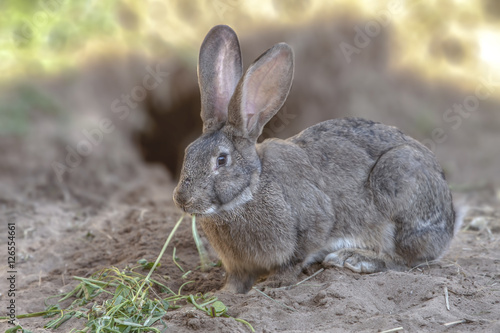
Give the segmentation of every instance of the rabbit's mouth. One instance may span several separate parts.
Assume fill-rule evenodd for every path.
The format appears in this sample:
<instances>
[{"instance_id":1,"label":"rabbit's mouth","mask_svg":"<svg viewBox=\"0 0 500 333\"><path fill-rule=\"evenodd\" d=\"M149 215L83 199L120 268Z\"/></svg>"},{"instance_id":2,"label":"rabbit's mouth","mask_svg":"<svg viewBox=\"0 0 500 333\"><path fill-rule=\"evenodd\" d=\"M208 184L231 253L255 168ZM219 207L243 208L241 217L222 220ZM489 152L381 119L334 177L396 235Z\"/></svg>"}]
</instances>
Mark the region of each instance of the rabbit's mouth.
<instances>
[{"instance_id":1,"label":"rabbit's mouth","mask_svg":"<svg viewBox=\"0 0 500 333\"><path fill-rule=\"evenodd\" d=\"M217 213L218 209L218 205L204 197L194 196L183 188L180 184L174 190L173 196L173 200L176 206L186 213L190 214L203 215L212 215Z\"/></svg>"},{"instance_id":2,"label":"rabbit's mouth","mask_svg":"<svg viewBox=\"0 0 500 333\"><path fill-rule=\"evenodd\" d=\"M209 216L217 213L217 209L215 205L210 205L210 206L206 208L200 207L200 205L195 204L194 200L191 200L185 203L181 203L177 201L174 199L175 204L186 213L190 214L201 215Z\"/></svg>"},{"instance_id":3,"label":"rabbit's mouth","mask_svg":"<svg viewBox=\"0 0 500 333\"><path fill-rule=\"evenodd\" d=\"M186 213L192 214L197 212L192 211L193 205L193 200L185 201L180 200L175 194L173 197L173 200L176 206Z\"/></svg>"}]
</instances>

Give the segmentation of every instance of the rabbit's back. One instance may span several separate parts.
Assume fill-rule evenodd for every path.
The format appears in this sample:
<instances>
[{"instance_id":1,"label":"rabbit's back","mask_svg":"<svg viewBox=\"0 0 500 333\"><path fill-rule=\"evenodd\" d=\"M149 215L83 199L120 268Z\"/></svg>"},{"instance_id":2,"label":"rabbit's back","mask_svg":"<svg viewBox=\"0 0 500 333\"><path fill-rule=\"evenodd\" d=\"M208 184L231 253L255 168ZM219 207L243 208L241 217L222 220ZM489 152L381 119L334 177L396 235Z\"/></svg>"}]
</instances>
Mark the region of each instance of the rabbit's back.
<instances>
[{"instance_id":1,"label":"rabbit's back","mask_svg":"<svg viewBox=\"0 0 500 333\"><path fill-rule=\"evenodd\" d=\"M344 118L324 121L308 128L287 140L307 151L311 163L328 174L343 178L348 177L355 181L364 182L375 164L383 154L398 146L408 146L425 156L421 159L425 166L441 173L441 168L430 150L412 138L406 135L397 128L361 118Z\"/></svg>"}]
</instances>

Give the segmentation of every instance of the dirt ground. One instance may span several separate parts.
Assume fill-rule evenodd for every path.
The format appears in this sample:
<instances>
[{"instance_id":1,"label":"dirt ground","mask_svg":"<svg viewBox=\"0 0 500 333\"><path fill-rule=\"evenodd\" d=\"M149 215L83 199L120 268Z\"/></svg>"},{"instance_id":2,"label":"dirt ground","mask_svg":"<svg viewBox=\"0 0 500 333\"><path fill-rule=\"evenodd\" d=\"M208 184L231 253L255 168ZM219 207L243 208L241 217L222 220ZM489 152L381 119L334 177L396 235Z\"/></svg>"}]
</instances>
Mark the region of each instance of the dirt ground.
<instances>
[{"instance_id":1,"label":"dirt ground","mask_svg":"<svg viewBox=\"0 0 500 333\"><path fill-rule=\"evenodd\" d=\"M101 116L109 114L109 106L117 92L130 89L119 86L102 98L94 98L99 86L92 86L91 74L85 73L50 81L30 82L57 99L60 107L68 111L69 117L40 110L29 115L29 130L21 134L5 134L0 141L0 220L4 222L0 235L0 268L0 300L4 314L7 297L6 222L16 223L17 256L16 309L18 314L42 311L47 297L72 289L77 283L71 276L88 276L102 268L113 266L121 269L143 258L154 261L171 229L181 214L171 200L176 177L161 165L146 163L139 147L136 129L148 121L142 112L135 113L124 122L112 117L116 130L104 135L102 140L76 167L68 169L59 181L52 164L55 160L64 163L67 145L75 146L81 139L81 129L92 127ZM500 103L491 100L465 124L436 152L451 182L457 211L464 222L447 253L441 260L406 271L362 275L330 267L305 283L288 290L265 290L272 300L253 290L248 295L236 295L220 292L224 277L223 268L215 267L206 272L196 271L199 259L187 219L174 237L179 265L194 270L185 280L171 259L173 247L167 249L157 273L174 290L188 280L196 281L183 289L185 293L214 292L229 308L229 314L247 320L259 332L377 332L401 327L408 332L500 332L500 212L499 153ZM410 100L411 110L419 109L411 103L427 100L442 112L443 107L462 100L468 93L451 87L431 88L420 81L409 81L406 95L394 94L394 86L404 92L403 78L392 77L378 82L373 99L373 115L364 108L356 114L394 124L420 139L425 138L428 126L422 129L415 125L415 115L409 111L398 114L393 108L405 109L404 101ZM212 318L189 306L168 313L169 332L248 332L248 327L229 318ZM358 74L341 88L363 95L373 87L366 83L358 69L350 68ZM20 319L21 324L34 332L49 332L43 328L47 318ZM82 323L69 321L55 332L68 332ZM381 79L375 70L368 75L370 83ZM296 85L306 89L305 71ZM300 97L293 96L288 106L293 109ZM444 288L449 292L449 311L446 305ZM7 328L7 323L0 323L0 328Z\"/></svg>"}]
</instances>

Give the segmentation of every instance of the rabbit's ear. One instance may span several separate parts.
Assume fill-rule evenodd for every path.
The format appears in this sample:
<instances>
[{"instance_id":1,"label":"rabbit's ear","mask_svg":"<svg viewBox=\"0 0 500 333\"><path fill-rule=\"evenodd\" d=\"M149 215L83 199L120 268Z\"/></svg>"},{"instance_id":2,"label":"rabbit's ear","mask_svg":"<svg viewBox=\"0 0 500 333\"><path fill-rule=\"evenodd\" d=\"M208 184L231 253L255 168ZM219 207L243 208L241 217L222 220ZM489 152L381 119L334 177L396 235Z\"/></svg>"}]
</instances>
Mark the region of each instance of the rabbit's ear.
<instances>
[{"instance_id":1,"label":"rabbit's ear","mask_svg":"<svg viewBox=\"0 0 500 333\"><path fill-rule=\"evenodd\" d=\"M240 47L236 33L229 26L223 25L219 25L212 28L205 38L200 49L198 69L198 79L201 95L201 116L204 125L203 132L219 129L226 122L229 102L242 75L242 65Z\"/></svg>"},{"instance_id":2,"label":"rabbit's ear","mask_svg":"<svg viewBox=\"0 0 500 333\"><path fill-rule=\"evenodd\" d=\"M265 124L277 113L284 103L291 87L294 70L294 58L292 49L286 43L280 43L275 45L259 57L249 68L241 79L231 100L229 107L228 123L238 132L237 134L256 140L260 135Z\"/></svg>"}]
</instances>

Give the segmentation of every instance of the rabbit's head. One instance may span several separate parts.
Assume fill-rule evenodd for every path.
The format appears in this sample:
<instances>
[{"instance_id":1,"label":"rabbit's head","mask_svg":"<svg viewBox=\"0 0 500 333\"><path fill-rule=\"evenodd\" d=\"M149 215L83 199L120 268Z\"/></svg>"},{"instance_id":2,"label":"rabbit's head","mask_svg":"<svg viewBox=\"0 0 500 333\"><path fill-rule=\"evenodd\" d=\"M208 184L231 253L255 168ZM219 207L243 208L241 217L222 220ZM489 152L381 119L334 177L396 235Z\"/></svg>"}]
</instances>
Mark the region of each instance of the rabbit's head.
<instances>
[{"instance_id":1,"label":"rabbit's head","mask_svg":"<svg viewBox=\"0 0 500 333\"><path fill-rule=\"evenodd\" d=\"M232 209L252 199L252 189L258 181L261 170L261 164L256 148L256 142L262 131L263 127L282 106L289 92L293 76L293 54L290 47L283 43L277 44L268 50L257 59L242 77L242 64L239 44L236 34L230 27L221 25L211 29L201 47L198 68L198 78L201 96L201 115L203 122L203 135L186 148L184 162L179 183L174 192L174 202L186 212L209 215Z\"/></svg>"}]
</instances>

